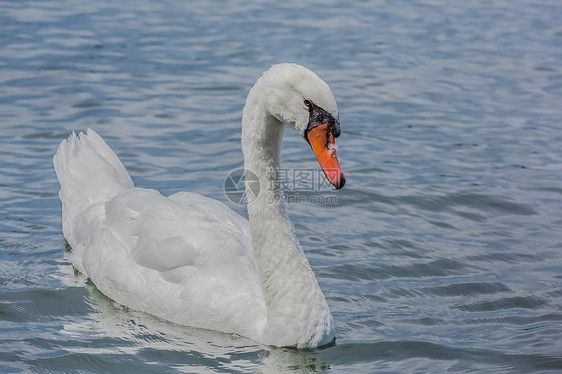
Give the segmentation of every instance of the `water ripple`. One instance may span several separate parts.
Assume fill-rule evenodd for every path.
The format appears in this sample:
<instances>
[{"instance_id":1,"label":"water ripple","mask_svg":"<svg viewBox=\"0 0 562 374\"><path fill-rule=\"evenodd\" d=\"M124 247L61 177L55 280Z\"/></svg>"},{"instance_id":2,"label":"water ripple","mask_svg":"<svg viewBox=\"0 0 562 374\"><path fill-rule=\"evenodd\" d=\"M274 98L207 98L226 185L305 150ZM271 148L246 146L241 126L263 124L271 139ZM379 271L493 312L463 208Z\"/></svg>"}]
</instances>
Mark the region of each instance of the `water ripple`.
<instances>
[{"instance_id":1,"label":"water ripple","mask_svg":"<svg viewBox=\"0 0 562 374\"><path fill-rule=\"evenodd\" d=\"M318 0L307 2L175 1L135 3L109 1L64 3L49 0L40 2L6 1L0 3L0 185L0 372L337 372L552 372L561 370L562 241L561 198L562 157L560 128L562 7L554 2L461 2L425 1L329 3ZM165 195L187 189L226 201L222 186L228 172L241 166L240 115L250 84L269 64L291 60L311 67L330 84L337 99L343 134L338 140L340 161L348 178L344 190L320 192L338 198L335 205L291 204L288 208L298 236L330 304L336 326L337 344L315 352L262 347L244 338L174 325L114 304L71 267L65 256L57 183L51 160L57 146L72 131L97 130L118 153L138 186L160 189ZM286 130L280 162L288 169L317 168L315 157L300 135ZM232 206L245 216L243 206Z\"/></svg>"}]
</instances>

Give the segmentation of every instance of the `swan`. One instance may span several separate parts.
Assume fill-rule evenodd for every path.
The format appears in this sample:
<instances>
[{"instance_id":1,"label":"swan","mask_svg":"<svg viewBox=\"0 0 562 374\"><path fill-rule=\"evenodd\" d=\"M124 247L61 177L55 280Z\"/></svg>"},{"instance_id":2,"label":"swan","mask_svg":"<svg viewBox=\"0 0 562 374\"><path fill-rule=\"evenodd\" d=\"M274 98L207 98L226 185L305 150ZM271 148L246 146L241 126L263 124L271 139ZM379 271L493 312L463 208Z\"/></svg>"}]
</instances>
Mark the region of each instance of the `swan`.
<instances>
[{"instance_id":1,"label":"swan","mask_svg":"<svg viewBox=\"0 0 562 374\"><path fill-rule=\"evenodd\" d=\"M245 170L251 170L260 182L260 191L247 206L249 221L222 203L193 192L179 192L166 197L154 190L135 187L123 164L99 135L91 129L77 135L73 133L59 145L53 160L60 187L59 197L62 203L62 227L64 236L71 247L70 260L76 269L87 276L101 292L121 305L179 324L241 335L265 345L284 347L313 348L332 343L335 338L333 317L308 261L295 235L283 199L273 198L281 193L277 181L280 147L285 125L297 131L311 147L328 181L337 189L344 187L345 179L337 158L334 140L341 132L335 98L327 84L312 71L298 64L284 63L272 66L261 75L249 92L242 116L242 134L241 139Z\"/></svg>"}]
</instances>

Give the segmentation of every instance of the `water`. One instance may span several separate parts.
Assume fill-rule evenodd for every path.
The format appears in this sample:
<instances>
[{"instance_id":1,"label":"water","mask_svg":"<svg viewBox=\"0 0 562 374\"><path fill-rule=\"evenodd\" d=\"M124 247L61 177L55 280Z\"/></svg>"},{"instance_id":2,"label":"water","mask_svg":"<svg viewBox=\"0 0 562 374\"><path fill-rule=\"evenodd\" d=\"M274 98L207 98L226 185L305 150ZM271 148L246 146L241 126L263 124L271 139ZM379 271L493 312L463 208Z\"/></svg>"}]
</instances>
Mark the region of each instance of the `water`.
<instances>
[{"instance_id":1,"label":"water","mask_svg":"<svg viewBox=\"0 0 562 374\"><path fill-rule=\"evenodd\" d=\"M40 372L122 373L127 372L326 372L341 373L402 372L562 372L562 130L560 126L562 90L562 6L556 1L445 1L263 2L210 1L102 2L5 1L0 4L0 355L1 373ZM300 351L264 347L244 338L178 326L111 303L67 262L61 229L58 184L50 161L58 143L73 130L96 129L118 153L138 186L157 188L166 195L186 188L228 202L222 188L225 176L243 163L239 143L241 109L251 84L269 64L292 60L312 68L329 83L339 102L342 131L338 155L349 182L342 191L323 191L321 196L337 196L337 204L291 204L289 210L298 235L331 306L336 323L337 345L322 350ZM286 131L282 162L289 170L317 167L308 146L294 133ZM244 207L231 205L243 215Z\"/></svg>"}]
</instances>

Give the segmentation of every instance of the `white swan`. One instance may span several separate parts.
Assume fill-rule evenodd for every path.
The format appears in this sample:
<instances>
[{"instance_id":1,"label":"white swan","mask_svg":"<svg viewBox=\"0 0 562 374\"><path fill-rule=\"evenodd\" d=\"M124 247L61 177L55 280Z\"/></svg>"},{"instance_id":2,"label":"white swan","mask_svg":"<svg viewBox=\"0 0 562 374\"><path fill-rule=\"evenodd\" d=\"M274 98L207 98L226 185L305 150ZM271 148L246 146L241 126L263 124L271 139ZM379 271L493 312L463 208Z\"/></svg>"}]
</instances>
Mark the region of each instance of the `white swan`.
<instances>
[{"instance_id":1,"label":"white swan","mask_svg":"<svg viewBox=\"0 0 562 374\"><path fill-rule=\"evenodd\" d=\"M285 124L296 130L311 146L329 181L339 190L346 182L336 157L334 140L340 133L335 99L327 84L311 71L297 64L278 64L266 71L249 92L242 119L242 146L245 167L257 175L261 185L260 193L248 206L249 222L221 203L195 193L181 192L165 197L156 191L135 187L122 163L97 133L89 129L86 134L72 135L61 143L54 157L54 165L61 187L63 233L72 248L71 261L75 267L90 278L101 292L121 304L176 323L243 335L263 344L278 346L316 347L330 343L334 338L333 318L322 292L294 233L282 200L270 199L280 192L274 182L279 161L279 151Z\"/></svg>"}]
</instances>

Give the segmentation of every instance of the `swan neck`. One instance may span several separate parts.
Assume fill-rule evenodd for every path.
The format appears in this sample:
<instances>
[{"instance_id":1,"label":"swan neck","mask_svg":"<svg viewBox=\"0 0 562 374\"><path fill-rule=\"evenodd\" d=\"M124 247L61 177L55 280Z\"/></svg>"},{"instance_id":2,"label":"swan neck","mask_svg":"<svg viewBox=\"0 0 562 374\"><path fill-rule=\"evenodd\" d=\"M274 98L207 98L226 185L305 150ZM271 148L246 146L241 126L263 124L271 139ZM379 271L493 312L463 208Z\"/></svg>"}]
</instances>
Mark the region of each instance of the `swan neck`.
<instances>
[{"instance_id":1,"label":"swan neck","mask_svg":"<svg viewBox=\"0 0 562 374\"><path fill-rule=\"evenodd\" d=\"M254 173L260 181L259 195L247 205L254 253L268 314L263 341L274 345L310 347L329 343L333 338L333 322L329 308L295 234L289 219L277 178L279 163L279 152L284 128L284 124L268 112L262 103L250 92L243 114L242 133L242 147L244 155L244 168Z\"/></svg>"}]
</instances>

